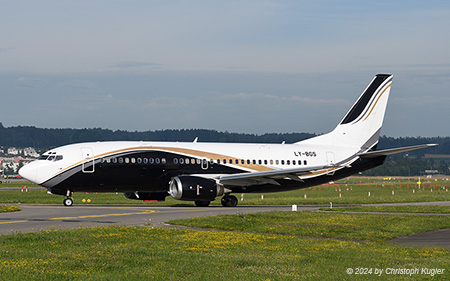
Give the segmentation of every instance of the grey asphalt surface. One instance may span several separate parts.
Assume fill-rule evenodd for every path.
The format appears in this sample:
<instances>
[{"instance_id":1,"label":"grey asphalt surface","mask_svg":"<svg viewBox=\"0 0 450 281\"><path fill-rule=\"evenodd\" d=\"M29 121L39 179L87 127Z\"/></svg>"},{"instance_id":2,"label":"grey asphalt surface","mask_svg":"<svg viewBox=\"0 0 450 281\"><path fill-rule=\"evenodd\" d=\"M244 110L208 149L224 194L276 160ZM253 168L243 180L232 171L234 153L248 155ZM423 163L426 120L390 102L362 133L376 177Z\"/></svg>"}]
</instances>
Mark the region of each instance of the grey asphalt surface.
<instances>
[{"instance_id":1,"label":"grey asphalt surface","mask_svg":"<svg viewBox=\"0 0 450 281\"><path fill-rule=\"evenodd\" d=\"M2 235L20 232L35 232L43 230L53 230L100 226L116 225L137 226L172 227L165 223L172 219L180 219L223 214L236 214L272 211L290 211L292 206L239 206L232 208L225 208L221 206L212 206L203 208L192 206L185 206L113 205L75 205L71 207L67 207L60 205L21 204L22 212L0 213L0 234ZM395 245L427 247L442 247L450 249L450 229L443 229L434 231L402 237L391 240ZM450 201L444 202L433 202L368 204L364 206L409 205L450 205ZM313 205L303 206L299 205L298 210L307 210L316 211L323 206ZM419 214L423 215L443 215L441 214ZM450 220L450 214L443 214L447 216ZM397 213L401 216L406 213Z\"/></svg>"},{"instance_id":2,"label":"grey asphalt surface","mask_svg":"<svg viewBox=\"0 0 450 281\"><path fill-rule=\"evenodd\" d=\"M292 209L290 206L240 206L232 208L225 208L221 206L213 206L202 208L193 206L171 206L115 205L75 205L71 207L67 207L60 205L51 205L21 204L21 212L0 213L0 234L9 234L19 232L34 232L44 230L67 229L85 227L115 225L140 226L167 227L166 222L172 219L179 219L222 214L252 213L276 210L284 211Z\"/></svg>"}]
</instances>

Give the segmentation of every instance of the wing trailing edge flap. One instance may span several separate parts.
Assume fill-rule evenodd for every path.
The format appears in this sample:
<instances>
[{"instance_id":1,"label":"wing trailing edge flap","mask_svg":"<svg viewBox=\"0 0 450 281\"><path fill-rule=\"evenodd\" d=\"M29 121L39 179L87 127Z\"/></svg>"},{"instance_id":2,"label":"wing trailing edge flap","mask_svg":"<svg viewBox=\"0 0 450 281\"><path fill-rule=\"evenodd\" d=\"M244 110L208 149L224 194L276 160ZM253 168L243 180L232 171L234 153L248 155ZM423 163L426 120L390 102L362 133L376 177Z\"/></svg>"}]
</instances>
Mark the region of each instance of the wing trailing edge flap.
<instances>
[{"instance_id":1,"label":"wing trailing edge flap","mask_svg":"<svg viewBox=\"0 0 450 281\"><path fill-rule=\"evenodd\" d=\"M235 185L242 186L253 185L266 184L281 185L275 180L286 178L297 181L302 182L304 181L297 176L310 174L314 171L330 168L326 166L314 166L314 167L286 169L258 172L254 172L242 173L227 175L220 176L218 179L221 184L230 185Z\"/></svg>"},{"instance_id":2,"label":"wing trailing edge flap","mask_svg":"<svg viewBox=\"0 0 450 281\"><path fill-rule=\"evenodd\" d=\"M425 144L421 145L417 145L404 147L387 149L382 150L378 150L361 153L360 153L356 155L362 158L372 158L382 156L386 156L398 153L405 152L418 149L430 147L437 146L437 144Z\"/></svg>"}]
</instances>

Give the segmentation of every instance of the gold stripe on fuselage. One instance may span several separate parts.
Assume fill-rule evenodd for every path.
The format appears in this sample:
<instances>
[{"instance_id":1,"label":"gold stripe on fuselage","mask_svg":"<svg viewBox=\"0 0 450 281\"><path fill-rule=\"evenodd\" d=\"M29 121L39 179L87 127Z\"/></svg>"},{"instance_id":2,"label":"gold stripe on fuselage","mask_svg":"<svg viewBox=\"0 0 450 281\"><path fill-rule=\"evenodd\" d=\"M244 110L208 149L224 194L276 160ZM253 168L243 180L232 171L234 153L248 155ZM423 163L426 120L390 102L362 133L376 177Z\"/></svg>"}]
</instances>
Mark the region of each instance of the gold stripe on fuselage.
<instances>
[{"instance_id":1,"label":"gold stripe on fuselage","mask_svg":"<svg viewBox=\"0 0 450 281\"><path fill-rule=\"evenodd\" d=\"M215 159L215 160L219 159L224 160L222 159L232 160L234 164L225 164L230 165L237 166L242 168L249 169L256 171L264 171L277 170L263 165L256 164L252 164L241 163L242 158L237 158L221 154L214 153L184 148L172 147L144 146L146 147L133 147L122 149L117 150L97 155L92 159L85 159L69 166L61 170L53 176L55 176L83 163L86 163L93 160L113 155L131 151L140 151L144 150L163 151L177 153L183 153L183 154L201 158ZM239 164L235 164L237 159Z\"/></svg>"}]
</instances>

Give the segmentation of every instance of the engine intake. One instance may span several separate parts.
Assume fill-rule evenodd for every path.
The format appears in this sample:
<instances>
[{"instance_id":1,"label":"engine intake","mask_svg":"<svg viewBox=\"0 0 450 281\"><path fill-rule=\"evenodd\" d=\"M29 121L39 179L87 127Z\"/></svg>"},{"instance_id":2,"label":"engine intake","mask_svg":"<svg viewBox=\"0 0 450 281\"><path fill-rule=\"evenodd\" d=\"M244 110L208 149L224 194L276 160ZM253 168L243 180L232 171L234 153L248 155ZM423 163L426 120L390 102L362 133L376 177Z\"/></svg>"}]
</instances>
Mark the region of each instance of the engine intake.
<instances>
[{"instance_id":1,"label":"engine intake","mask_svg":"<svg viewBox=\"0 0 450 281\"><path fill-rule=\"evenodd\" d=\"M210 201L214 200L216 196L221 196L224 192L224 187L213 180L201 177L195 176L177 176L172 178L169 184L169 193L171 197L178 200L195 201Z\"/></svg>"}]
</instances>

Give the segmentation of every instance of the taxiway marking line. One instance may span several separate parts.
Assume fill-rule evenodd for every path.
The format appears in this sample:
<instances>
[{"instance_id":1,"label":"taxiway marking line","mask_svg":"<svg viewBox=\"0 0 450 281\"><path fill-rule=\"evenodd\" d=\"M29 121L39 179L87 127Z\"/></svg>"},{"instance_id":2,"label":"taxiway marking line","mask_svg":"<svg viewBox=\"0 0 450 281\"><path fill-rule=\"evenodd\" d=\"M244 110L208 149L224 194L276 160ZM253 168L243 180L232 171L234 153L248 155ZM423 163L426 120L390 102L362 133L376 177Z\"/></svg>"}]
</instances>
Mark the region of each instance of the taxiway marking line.
<instances>
[{"instance_id":1,"label":"taxiway marking line","mask_svg":"<svg viewBox=\"0 0 450 281\"><path fill-rule=\"evenodd\" d=\"M10 224L17 223L28 222L28 220L19 220L15 221L12 221L0 222L0 224Z\"/></svg>"},{"instance_id":2,"label":"taxiway marking line","mask_svg":"<svg viewBox=\"0 0 450 281\"><path fill-rule=\"evenodd\" d=\"M47 220L54 220L52 221L61 220L82 219L85 218L97 218L101 217L120 216L124 216L133 215L146 214L155 213L159 211L151 210L147 210L143 211L136 212L122 213L107 214L99 215L87 215L81 216L67 217L51 218Z\"/></svg>"}]
</instances>

